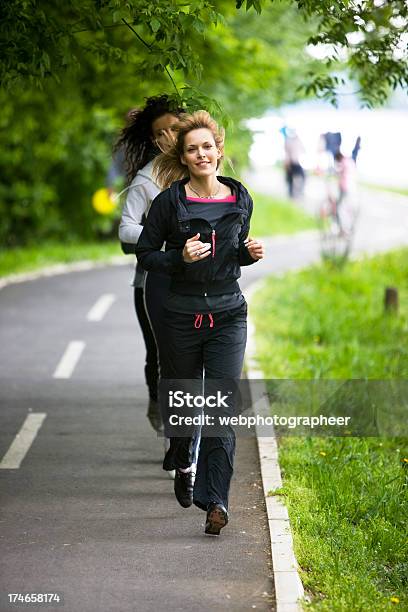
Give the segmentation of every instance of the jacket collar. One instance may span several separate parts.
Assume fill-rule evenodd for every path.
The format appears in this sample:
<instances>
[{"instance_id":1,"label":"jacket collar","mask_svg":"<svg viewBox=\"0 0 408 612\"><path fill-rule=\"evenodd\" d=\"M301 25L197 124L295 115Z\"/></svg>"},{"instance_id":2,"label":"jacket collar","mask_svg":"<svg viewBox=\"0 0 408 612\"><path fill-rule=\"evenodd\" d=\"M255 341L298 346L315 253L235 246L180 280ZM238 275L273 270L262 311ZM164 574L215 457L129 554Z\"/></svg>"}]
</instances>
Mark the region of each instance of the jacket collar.
<instances>
[{"instance_id":1,"label":"jacket collar","mask_svg":"<svg viewBox=\"0 0 408 612\"><path fill-rule=\"evenodd\" d=\"M184 220L192 216L189 210L186 202L184 186L188 181L190 177L187 177L173 183L170 188L170 198L173 205L176 209L178 220ZM239 181L229 177L217 176L217 178L220 182L229 186L232 192L236 197L236 203L231 205L231 211L242 212L247 211L248 203L248 195L245 189Z\"/></svg>"}]
</instances>

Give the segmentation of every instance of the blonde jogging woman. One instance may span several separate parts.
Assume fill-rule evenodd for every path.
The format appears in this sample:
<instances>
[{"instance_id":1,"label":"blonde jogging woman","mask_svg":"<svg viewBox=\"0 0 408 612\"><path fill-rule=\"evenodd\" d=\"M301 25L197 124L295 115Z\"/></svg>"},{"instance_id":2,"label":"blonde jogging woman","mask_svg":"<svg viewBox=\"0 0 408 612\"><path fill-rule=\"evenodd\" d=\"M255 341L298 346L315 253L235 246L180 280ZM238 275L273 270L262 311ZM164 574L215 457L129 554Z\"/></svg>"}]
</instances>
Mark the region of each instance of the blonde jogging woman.
<instances>
[{"instance_id":1,"label":"blonde jogging woman","mask_svg":"<svg viewBox=\"0 0 408 612\"><path fill-rule=\"evenodd\" d=\"M197 382L195 389L199 389L204 372L206 386L212 389L225 387L225 381L238 381L241 375L246 341L247 306L238 283L241 266L253 264L264 256L264 247L260 241L248 238L253 202L246 188L237 180L216 174L224 154L224 133L206 111L200 111L183 117L178 121L176 145L155 160L158 183L166 189L154 199L136 250L137 258L144 269L168 274L172 279L165 303L162 332L166 353L161 363L162 379ZM185 509L193 503L207 513L205 534L217 535L228 522L228 499L235 452L235 432L228 425L211 431L211 427L202 427L198 463L193 451L192 436L172 430L170 447L163 463L164 470L176 470L174 487L177 500ZM169 397L162 393L161 401L168 405ZM166 429L171 411L168 407ZM160 250L165 242L165 252Z\"/></svg>"}]
</instances>

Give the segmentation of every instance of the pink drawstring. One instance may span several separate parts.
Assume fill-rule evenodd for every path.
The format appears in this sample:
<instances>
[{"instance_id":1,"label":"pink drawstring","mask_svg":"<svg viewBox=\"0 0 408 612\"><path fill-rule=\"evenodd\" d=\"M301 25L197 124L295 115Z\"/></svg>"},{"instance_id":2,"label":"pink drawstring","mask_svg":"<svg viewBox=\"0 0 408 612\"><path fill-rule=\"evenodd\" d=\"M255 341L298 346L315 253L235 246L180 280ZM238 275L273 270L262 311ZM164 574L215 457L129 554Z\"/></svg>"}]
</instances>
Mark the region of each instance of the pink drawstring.
<instances>
[{"instance_id":1,"label":"pink drawstring","mask_svg":"<svg viewBox=\"0 0 408 612\"><path fill-rule=\"evenodd\" d=\"M216 236L214 228L212 231L212 258L216 257L215 256L216 240Z\"/></svg>"},{"instance_id":2,"label":"pink drawstring","mask_svg":"<svg viewBox=\"0 0 408 612\"><path fill-rule=\"evenodd\" d=\"M194 327L197 329L201 328L202 323L204 314L198 313L195 316L195 318ZM208 313L209 320L210 324L209 327L212 328L214 327L214 322L213 318L212 313Z\"/></svg>"},{"instance_id":3,"label":"pink drawstring","mask_svg":"<svg viewBox=\"0 0 408 612\"><path fill-rule=\"evenodd\" d=\"M201 314L196 314L195 316L195 320L194 327L197 329L199 329L201 326L203 318L203 315Z\"/></svg>"}]
</instances>

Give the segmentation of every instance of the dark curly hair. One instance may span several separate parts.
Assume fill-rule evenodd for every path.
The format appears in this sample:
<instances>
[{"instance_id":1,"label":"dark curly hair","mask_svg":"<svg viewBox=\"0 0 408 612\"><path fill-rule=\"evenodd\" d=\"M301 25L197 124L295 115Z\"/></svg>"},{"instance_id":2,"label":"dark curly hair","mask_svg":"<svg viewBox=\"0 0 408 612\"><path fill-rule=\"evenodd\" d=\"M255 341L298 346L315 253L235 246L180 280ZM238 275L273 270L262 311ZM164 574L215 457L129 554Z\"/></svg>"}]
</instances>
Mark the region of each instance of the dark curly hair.
<instances>
[{"instance_id":1,"label":"dark curly hair","mask_svg":"<svg viewBox=\"0 0 408 612\"><path fill-rule=\"evenodd\" d=\"M131 182L139 170L161 152L153 142L152 123L160 117L168 113L173 114L179 118L185 111L169 96L164 94L147 98L144 108L140 109L132 109L128 112L126 125L121 131L113 149L114 154L121 150L124 156L127 184Z\"/></svg>"}]
</instances>

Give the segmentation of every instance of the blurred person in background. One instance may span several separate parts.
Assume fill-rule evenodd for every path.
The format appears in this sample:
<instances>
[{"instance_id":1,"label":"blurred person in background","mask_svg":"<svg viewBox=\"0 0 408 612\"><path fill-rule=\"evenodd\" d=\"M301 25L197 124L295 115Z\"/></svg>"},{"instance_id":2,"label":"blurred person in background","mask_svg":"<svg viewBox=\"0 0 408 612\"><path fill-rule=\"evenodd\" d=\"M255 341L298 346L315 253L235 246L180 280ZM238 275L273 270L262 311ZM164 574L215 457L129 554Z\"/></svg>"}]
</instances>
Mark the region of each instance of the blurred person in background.
<instances>
[{"instance_id":1,"label":"blurred person in background","mask_svg":"<svg viewBox=\"0 0 408 612\"><path fill-rule=\"evenodd\" d=\"M356 184L356 166L353 157L346 157L340 150L334 155L335 164L335 168L337 179L337 193L335 211L336 221L341 232L347 232L343 218L342 211L346 202L350 205L350 199L354 196Z\"/></svg>"},{"instance_id":2,"label":"blurred person in background","mask_svg":"<svg viewBox=\"0 0 408 612\"><path fill-rule=\"evenodd\" d=\"M300 197L303 195L305 179L305 172L301 163L301 156L306 152L300 139L295 130L286 128L283 129L284 139L285 161L284 161L286 181L288 186L288 193L290 198Z\"/></svg>"}]
</instances>

